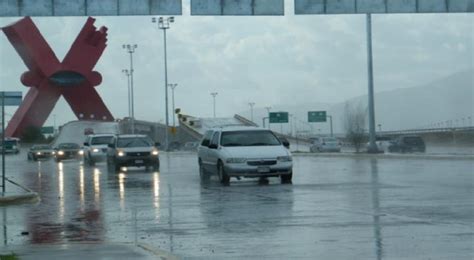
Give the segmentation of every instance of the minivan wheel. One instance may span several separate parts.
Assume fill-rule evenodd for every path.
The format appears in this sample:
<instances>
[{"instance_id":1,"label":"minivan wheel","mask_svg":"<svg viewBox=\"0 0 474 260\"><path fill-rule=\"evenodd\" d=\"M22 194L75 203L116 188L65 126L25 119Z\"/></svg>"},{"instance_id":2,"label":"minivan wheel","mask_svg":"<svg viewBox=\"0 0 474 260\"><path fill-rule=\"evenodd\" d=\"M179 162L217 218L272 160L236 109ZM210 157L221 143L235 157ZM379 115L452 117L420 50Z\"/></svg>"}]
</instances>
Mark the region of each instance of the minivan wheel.
<instances>
[{"instance_id":1,"label":"minivan wheel","mask_svg":"<svg viewBox=\"0 0 474 260\"><path fill-rule=\"evenodd\" d=\"M230 184L230 178L225 172L222 162L219 161L218 164L218 174L220 182L224 185L227 186Z\"/></svg>"},{"instance_id":2,"label":"minivan wheel","mask_svg":"<svg viewBox=\"0 0 474 260\"><path fill-rule=\"evenodd\" d=\"M284 175L282 175L280 176L281 180L281 183L284 184L291 184L292 182L292 173Z\"/></svg>"}]
</instances>

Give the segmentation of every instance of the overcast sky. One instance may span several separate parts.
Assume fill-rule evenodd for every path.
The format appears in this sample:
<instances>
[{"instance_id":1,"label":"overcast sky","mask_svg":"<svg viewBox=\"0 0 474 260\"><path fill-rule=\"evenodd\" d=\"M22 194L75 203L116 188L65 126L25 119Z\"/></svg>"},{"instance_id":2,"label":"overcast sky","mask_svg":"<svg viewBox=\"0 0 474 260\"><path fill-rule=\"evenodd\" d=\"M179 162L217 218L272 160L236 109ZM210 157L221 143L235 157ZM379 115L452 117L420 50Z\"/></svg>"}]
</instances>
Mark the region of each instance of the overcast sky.
<instances>
[{"instance_id":1,"label":"overcast sky","mask_svg":"<svg viewBox=\"0 0 474 260\"><path fill-rule=\"evenodd\" d=\"M353 97L367 94L367 69L365 15L296 16L291 14L293 10L292 1L286 1L287 15L276 17L198 17L189 15L189 6L184 4L184 16L177 16L168 33L168 77L170 83L179 83L175 93L176 105L187 114L206 117L212 116L212 101L211 92L218 92L217 100L218 116L229 116L248 109L248 102L255 102L257 107L271 106L276 109L283 104L337 103ZM373 15L373 49L376 92L422 85L460 71L473 70L473 60L474 14L417 14L413 15ZM139 44L135 54L135 113L137 118L153 121L164 120L164 90L163 33L151 21L151 16L135 17L97 17L95 25L108 27L108 45L96 68L103 75L103 82L97 89L115 117L123 117L128 115L126 76L120 71L129 67L128 53L121 48L124 43ZM85 17L69 18L33 18L36 24L59 58L63 58L85 21ZM19 79L26 67L5 36L0 34L0 83L2 90L27 92L27 88L21 85ZM59 124L76 118L62 98L53 112ZM20 18L0 18L0 26L4 26Z\"/></svg>"}]
</instances>

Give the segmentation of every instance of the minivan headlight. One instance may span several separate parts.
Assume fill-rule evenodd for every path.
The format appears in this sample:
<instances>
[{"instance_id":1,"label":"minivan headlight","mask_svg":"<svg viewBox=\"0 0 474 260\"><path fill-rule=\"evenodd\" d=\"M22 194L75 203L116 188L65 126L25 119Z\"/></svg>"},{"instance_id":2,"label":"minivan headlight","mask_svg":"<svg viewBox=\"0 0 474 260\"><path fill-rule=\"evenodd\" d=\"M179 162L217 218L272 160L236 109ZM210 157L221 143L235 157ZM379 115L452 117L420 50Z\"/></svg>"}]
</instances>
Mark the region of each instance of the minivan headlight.
<instances>
[{"instance_id":1,"label":"minivan headlight","mask_svg":"<svg viewBox=\"0 0 474 260\"><path fill-rule=\"evenodd\" d=\"M244 163L248 160L245 158L229 158L225 161L228 163Z\"/></svg>"},{"instance_id":2,"label":"minivan headlight","mask_svg":"<svg viewBox=\"0 0 474 260\"><path fill-rule=\"evenodd\" d=\"M123 157L125 155L123 151L118 151L117 155L120 157Z\"/></svg>"},{"instance_id":3,"label":"minivan headlight","mask_svg":"<svg viewBox=\"0 0 474 260\"><path fill-rule=\"evenodd\" d=\"M290 156L279 156L278 158L277 156L277 161L283 162L287 162L292 161L292 157Z\"/></svg>"},{"instance_id":4,"label":"minivan headlight","mask_svg":"<svg viewBox=\"0 0 474 260\"><path fill-rule=\"evenodd\" d=\"M99 151L99 149L95 148L93 149L93 153L98 153Z\"/></svg>"},{"instance_id":5,"label":"minivan headlight","mask_svg":"<svg viewBox=\"0 0 474 260\"><path fill-rule=\"evenodd\" d=\"M159 153L159 151L157 150L153 150L152 153L152 155L157 156Z\"/></svg>"}]
</instances>

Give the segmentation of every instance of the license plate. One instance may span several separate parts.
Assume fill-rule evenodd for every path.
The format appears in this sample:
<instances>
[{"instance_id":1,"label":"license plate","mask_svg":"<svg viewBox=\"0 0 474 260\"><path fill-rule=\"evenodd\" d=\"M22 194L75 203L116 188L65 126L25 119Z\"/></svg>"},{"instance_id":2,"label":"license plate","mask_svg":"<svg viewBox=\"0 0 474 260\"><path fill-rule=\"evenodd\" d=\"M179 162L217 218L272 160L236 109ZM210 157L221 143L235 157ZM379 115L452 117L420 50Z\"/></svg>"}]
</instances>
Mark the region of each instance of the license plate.
<instances>
[{"instance_id":1,"label":"license plate","mask_svg":"<svg viewBox=\"0 0 474 260\"><path fill-rule=\"evenodd\" d=\"M270 172L270 168L268 167L258 167L257 170L258 173L266 173Z\"/></svg>"},{"instance_id":2,"label":"license plate","mask_svg":"<svg viewBox=\"0 0 474 260\"><path fill-rule=\"evenodd\" d=\"M138 164L142 164L145 162L142 160L135 160L135 163Z\"/></svg>"}]
</instances>

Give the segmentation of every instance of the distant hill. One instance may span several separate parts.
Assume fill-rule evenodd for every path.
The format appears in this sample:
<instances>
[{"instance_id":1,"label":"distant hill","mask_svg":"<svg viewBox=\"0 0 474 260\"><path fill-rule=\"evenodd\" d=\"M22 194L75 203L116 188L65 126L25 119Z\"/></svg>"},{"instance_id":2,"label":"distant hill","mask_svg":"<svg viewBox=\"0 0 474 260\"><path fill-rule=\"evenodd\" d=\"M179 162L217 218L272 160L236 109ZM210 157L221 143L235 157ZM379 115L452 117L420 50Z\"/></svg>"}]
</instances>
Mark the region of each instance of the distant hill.
<instances>
[{"instance_id":1,"label":"distant hill","mask_svg":"<svg viewBox=\"0 0 474 260\"><path fill-rule=\"evenodd\" d=\"M375 93L376 124L382 124L382 130L396 130L422 127L431 125L433 123L444 122L451 119L455 125L457 120L457 125L468 124L468 116L473 117L474 113L474 88L473 71L466 71L457 73L447 77L419 87L404 88L388 91ZM336 118L343 118L345 103L340 103L330 107L330 111ZM358 103L367 104L367 96L361 96L347 101L352 104Z\"/></svg>"},{"instance_id":2,"label":"distant hill","mask_svg":"<svg viewBox=\"0 0 474 260\"><path fill-rule=\"evenodd\" d=\"M468 124L468 117L470 116L472 122L474 119L474 71L464 71L434 81L428 84L414 87L403 87L390 91L376 92L375 97L376 119L376 124L382 124L382 130L395 130L415 128L427 126L432 124L449 120L453 120L454 125L458 119L457 125ZM345 102L337 104L314 103L312 104L281 104L272 109L272 111L288 111L298 117L298 130L311 130L317 133L319 128L321 133L329 133L329 123L317 123L310 125L303 122L307 120L307 111L318 110L326 110L334 118L334 131L340 133L344 132L343 126L344 110L345 103L356 104L362 104L365 108L367 105L367 95L351 98ZM255 109L254 114L255 122L260 125L262 124L262 118L267 115L266 110L262 109ZM250 112L247 110L240 114L250 119ZM290 128L286 125L283 125L283 132L289 132ZM274 130L280 130L280 126L276 124Z\"/></svg>"}]
</instances>

